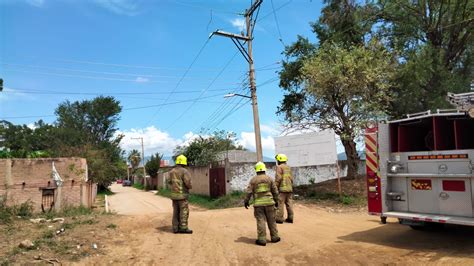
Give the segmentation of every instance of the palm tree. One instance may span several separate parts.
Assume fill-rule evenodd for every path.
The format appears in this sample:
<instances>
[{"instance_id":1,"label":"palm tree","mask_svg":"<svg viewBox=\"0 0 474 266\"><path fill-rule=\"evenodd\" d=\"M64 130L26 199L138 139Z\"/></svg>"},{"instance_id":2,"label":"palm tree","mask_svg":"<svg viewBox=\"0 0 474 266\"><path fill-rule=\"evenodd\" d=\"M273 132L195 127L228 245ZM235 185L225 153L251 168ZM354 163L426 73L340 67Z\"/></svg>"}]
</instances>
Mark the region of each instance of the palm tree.
<instances>
[{"instance_id":1,"label":"palm tree","mask_svg":"<svg viewBox=\"0 0 474 266\"><path fill-rule=\"evenodd\" d=\"M135 149L133 149L133 150L129 152L129 154L127 158L130 163L132 167L132 172L138 167L141 160L141 155L139 151Z\"/></svg>"}]
</instances>

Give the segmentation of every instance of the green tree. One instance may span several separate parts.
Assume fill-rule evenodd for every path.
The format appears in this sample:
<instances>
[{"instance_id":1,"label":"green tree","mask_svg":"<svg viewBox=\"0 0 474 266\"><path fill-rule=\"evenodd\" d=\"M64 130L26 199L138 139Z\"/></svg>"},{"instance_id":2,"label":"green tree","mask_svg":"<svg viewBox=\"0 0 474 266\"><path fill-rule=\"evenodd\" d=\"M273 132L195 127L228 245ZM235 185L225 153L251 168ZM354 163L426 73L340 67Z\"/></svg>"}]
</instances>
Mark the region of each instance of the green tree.
<instances>
[{"instance_id":1,"label":"green tree","mask_svg":"<svg viewBox=\"0 0 474 266\"><path fill-rule=\"evenodd\" d=\"M358 155L356 149L355 140L359 135L361 127L367 120L381 113L389 98L388 87L391 68L390 56L379 43L374 41L367 44L365 40L370 39L372 29L378 18L373 15L377 7L373 4L359 5L356 0L327 0L318 20L310 25L320 43L311 43L306 37L298 36L297 41L286 47L284 53L286 57L282 64L282 69L280 73L280 87L285 90L285 94L277 113L283 116L288 123L288 128L310 128L333 129L340 137L345 149L349 164L348 175L353 177L356 173Z\"/></svg>"},{"instance_id":2,"label":"green tree","mask_svg":"<svg viewBox=\"0 0 474 266\"><path fill-rule=\"evenodd\" d=\"M357 165L358 157L355 140L360 134L362 129L368 121L384 114L390 100L390 89L391 73L393 73L393 66L388 53L378 42L372 41L366 46L354 46L350 48L344 48L338 45L327 43L320 47L314 55L305 60L302 70L302 78L304 86L301 90L293 92L285 97L280 110L292 127L307 128L332 129L340 138L348 158L348 176L353 177L357 172Z\"/></svg>"},{"instance_id":3,"label":"green tree","mask_svg":"<svg viewBox=\"0 0 474 266\"><path fill-rule=\"evenodd\" d=\"M432 1L388 0L379 0L377 4L379 11L377 12L381 25L377 30L379 35L383 37L387 46L400 63L397 72L394 94L395 98L391 107L393 116L398 117L403 116L404 114L439 108L451 108L445 99L447 91L456 92L468 91L473 78L474 33L474 0L442 0Z\"/></svg>"},{"instance_id":4,"label":"green tree","mask_svg":"<svg viewBox=\"0 0 474 266\"><path fill-rule=\"evenodd\" d=\"M161 164L161 160L163 156L163 155L159 153L155 153L157 154L152 155L150 159L145 165L146 173L152 177L156 177Z\"/></svg>"},{"instance_id":5,"label":"green tree","mask_svg":"<svg viewBox=\"0 0 474 266\"><path fill-rule=\"evenodd\" d=\"M112 97L105 97L101 96L90 100L71 102L67 101L60 104L56 110L57 119L56 123L57 131L56 137L59 141L59 146L54 148L59 156L81 156L87 159L89 166L89 177L100 186L104 188L119 176L123 176L123 152L119 145L123 135L114 136L117 130L117 124L121 110L120 103Z\"/></svg>"},{"instance_id":6,"label":"green tree","mask_svg":"<svg viewBox=\"0 0 474 266\"><path fill-rule=\"evenodd\" d=\"M217 155L221 152L228 150L233 150L237 149L241 150L245 149L240 145L236 144L235 139L235 134L231 132L221 131L216 131L210 136L199 136L188 143L177 147L174 152L175 156L180 154L184 154L187 158L189 165L200 166L205 166L217 160Z\"/></svg>"}]
</instances>

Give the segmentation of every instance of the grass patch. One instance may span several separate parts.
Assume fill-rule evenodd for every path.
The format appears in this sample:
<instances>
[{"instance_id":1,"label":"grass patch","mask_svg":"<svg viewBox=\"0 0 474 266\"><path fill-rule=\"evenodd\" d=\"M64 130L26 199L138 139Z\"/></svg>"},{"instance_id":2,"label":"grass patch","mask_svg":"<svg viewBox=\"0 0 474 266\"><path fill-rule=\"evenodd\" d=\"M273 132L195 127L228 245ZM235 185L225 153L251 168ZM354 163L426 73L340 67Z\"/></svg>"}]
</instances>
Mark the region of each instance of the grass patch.
<instances>
[{"instance_id":1,"label":"grass patch","mask_svg":"<svg viewBox=\"0 0 474 266\"><path fill-rule=\"evenodd\" d=\"M330 180L320 183L298 186L294 187L294 194L297 195L299 200L306 200L312 202L321 203L325 205L338 205L354 207L361 207L366 206L367 202L365 179L362 178L352 179L341 178L342 195L339 195L337 187L337 180Z\"/></svg>"},{"instance_id":2,"label":"grass patch","mask_svg":"<svg viewBox=\"0 0 474 266\"><path fill-rule=\"evenodd\" d=\"M113 192L108 188L100 190L97 194L97 196L103 196L107 195L108 196L116 194Z\"/></svg>"},{"instance_id":3,"label":"grass patch","mask_svg":"<svg viewBox=\"0 0 474 266\"><path fill-rule=\"evenodd\" d=\"M29 218L33 216L33 205L31 201L27 201L18 205L11 206L7 206L4 197L0 197L0 224L7 224L11 223L13 218L18 217L16 216L23 218Z\"/></svg>"},{"instance_id":4,"label":"grass patch","mask_svg":"<svg viewBox=\"0 0 474 266\"><path fill-rule=\"evenodd\" d=\"M139 183L135 183L134 185L133 183L133 187L140 190L144 190L144 186L143 185Z\"/></svg>"},{"instance_id":5,"label":"grass patch","mask_svg":"<svg viewBox=\"0 0 474 266\"><path fill-rule=\"evenodd\" d=\"M322 193L318 193L314 191L312 191L302 197L302 200L317 201L315 202L324 203L329 203L340 204L348 206L362 206L366 204L366 199L364 196L358 195L352 195L342 194L341 196L337 193L327 193L329 192Z\"/></svg>"},{"instance_id":6,"label":"grass patch","mask_svg":"<svg viewBox=\"0 0 474 266\"><path fill-rule=\"evenodd\" d=\"M40 217L48 219L52 219L58 217L71 217L89 215L93 213L93 210L83 206L76 207L66 206L60 211L53 211L39 214L38 217Z\"/></svg>"},{"instance_id":7,"label":"grass patch","mask_svg":"<svg viewBox=\"0 0 474 266\"><path fill-rule=\"evenodd\" d=\"M232 193L216 199L206 196L194 194L190 194L188 199L189 203L208 209L217 209L230 208L234 207L243 206L243 201L245 197L245 192L234 191ZM161 189L155 194L169 198L172 192L168 189Z\"/></svg>"}]
</instances>

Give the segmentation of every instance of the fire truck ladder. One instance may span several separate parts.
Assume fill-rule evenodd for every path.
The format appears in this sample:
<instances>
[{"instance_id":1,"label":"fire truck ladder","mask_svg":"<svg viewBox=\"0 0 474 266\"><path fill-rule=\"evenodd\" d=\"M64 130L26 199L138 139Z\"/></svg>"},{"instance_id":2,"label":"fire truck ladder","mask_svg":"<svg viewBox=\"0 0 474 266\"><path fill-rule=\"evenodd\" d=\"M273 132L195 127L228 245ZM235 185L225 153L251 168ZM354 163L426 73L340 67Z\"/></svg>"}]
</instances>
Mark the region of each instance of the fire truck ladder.
<instances>
[{"instance_id":1,"label":"fire truck ladder","mask_svg":"<svg viewBox=\"0 0 474 266\"><path fill-rule=\"evenodd\" d=\"M466 112L472 117L474 117L474 92L462 93L455 94L453 93L449 93L448 91L447 99L452 105L456 106L456 108L460 111Z\"/></svg>"}]
</instances>

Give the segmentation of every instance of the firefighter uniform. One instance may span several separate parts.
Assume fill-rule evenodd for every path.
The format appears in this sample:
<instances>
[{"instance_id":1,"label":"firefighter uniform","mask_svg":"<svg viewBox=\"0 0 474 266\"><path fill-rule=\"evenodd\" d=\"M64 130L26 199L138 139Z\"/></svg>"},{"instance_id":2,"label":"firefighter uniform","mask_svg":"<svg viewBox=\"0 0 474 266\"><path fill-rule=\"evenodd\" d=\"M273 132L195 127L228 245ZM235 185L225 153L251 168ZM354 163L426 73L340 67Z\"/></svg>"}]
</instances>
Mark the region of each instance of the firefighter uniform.
<instances>
[{"instance_id":1,"label":"firefighter uniform","mask_svg":"<svg viewBox=\"0 0 474 266\"><path fill-rule=\"evenodd\" d=\"M188 227L188 221L189 213L188 200L189 190L192 188L190 174L183 166L187 165L187 158L183 155L179 155L176 160L176 167L172 169L169 173L168 184L171 190L171 196L173 207L173 214L172 225L174 233L185 233L190 234L193 232Z\"/></svg>"},{"instance_id":2,"label":"firefighter uniform","mask_svg":"<svg viewBox=\"0 0 474 266\"><path fill-rule=\"evenodd\" d=\"M279 238L275 218L275 208L278 204L278 191L272 179L265 174L266 168L263 162L258 162L255 167L257 175L251 179L247 189L247 195L245 199L245 208L249 208L249 201L253 195L254 201L254 213L257 223L257 233L258 237L255 244L265 246L266 244L266 223L270 231L271 241L275 243L280 241L280 236Z\"/></svg>"},{"instance_id":3,"label":"firefighter uniform","mask_svg":"<svg viewBox=\"0 0 474 266\"><path fill-rule=\"evenodd\" d=\"M278 164L276 168L275 183L279 191L279 206L277 211L276 222L279 223L283 223L284 219L284 207L286 206L287 213L287 217L286 222L293 223L293 218L294 218L292 197L293 193L293 179L290 167L286 164L287 160L286 155L282 154L277 154L275 158L276 158Z\"/></svg>"}]
</instances>

